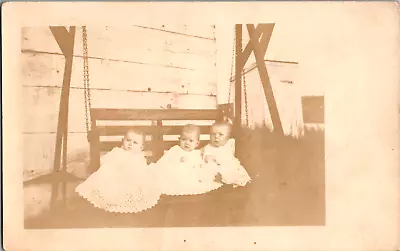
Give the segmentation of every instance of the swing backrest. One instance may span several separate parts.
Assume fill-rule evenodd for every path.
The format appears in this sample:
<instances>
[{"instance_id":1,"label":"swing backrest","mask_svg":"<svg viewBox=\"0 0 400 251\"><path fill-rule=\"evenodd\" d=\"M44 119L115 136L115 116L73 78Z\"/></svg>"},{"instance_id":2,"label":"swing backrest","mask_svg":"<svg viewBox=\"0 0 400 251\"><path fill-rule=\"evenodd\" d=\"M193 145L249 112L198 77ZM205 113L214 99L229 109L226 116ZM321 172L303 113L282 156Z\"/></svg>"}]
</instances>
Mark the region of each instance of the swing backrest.
<instances>
[{"instance_id":1,"label":"swing backrest","mask_svg":"<svg viewBox=\"0 0 400 251\"><path fill-rule=\"evenodd\" d=\"M178 138L184 125L189 123L199 125L201 130L201 138L200 147L204 146L209 140L210 126L216 120L220 118L225 112L225 107L222 109L200 109L196 110L192 109L113 109L91 108L91 115L92 129L89 138L91 149L91 158L94 168L98 168L101 154L109 151L113 148L121 145L121 140L124 134L130 129L136 129L142 132L146 137L144 148L148 162L155 162L171 147L179 143Z\"/></svg>"}]
</instances>

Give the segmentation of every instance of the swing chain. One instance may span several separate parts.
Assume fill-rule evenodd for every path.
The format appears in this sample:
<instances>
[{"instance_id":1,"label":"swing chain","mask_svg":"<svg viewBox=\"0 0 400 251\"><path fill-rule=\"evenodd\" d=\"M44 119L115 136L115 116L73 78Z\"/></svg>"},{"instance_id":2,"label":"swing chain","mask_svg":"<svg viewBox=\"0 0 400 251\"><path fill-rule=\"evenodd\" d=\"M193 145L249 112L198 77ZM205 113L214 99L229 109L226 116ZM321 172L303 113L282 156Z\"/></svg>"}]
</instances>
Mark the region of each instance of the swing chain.
<instances>
[{"instance_id":1,"label":"swing chain","mask_svg":"<svg viewBox=\"0 0 400 251\"><path fill-rule=\"evenodd\" d=\"M88 51L87 35L87 31L86 26L83 26L82 29L83 49L83 62L84 66L83 79L84 88L85 108L85 115L86 127L87 133L89 133L91 128L89 114L89 112L91 108L91 95L90 91L89 72Z\"/></svg>"},{"instance_id":2,"label":"swing chain","mask_svg":"<svg viewBox=\"0 0 400 251\"><path fill-rule=\"evenodd\" d=\"M231 71L229 81L229 85L228 100L228 104L232 103L231 102L232 85L233 79L233 70L235 62L235 55L236 37L236 27L234 27L234 38L232 52L231 69ZM231 108L232 109L231 107L229 112L231 112Z\"/></svg>"},{"instance_id":3,"label":"swing chain","mask_svg":"<svg viewBox=\"0 0 400 251\"><path fill-rule=\"evenodd\" d=\"M245 108L245 112L246 122L246 126L250 125L249 124L248 107L248 101L247 90L247 86L245 74L245 72L244 68L242 73L243 79L244 94Z\"/></svg>"},{"instance_id":4,"label":"swing chain","mask_svg":"<svg viewBox=\"0 0 400 251\"><path fill-rule=\"evenodd\" d=\"M235 59L235 55L237 58L237 53L239 53L235 50L236 44L236 27L235 25L234 32L234 39L232 51L232 57L231 72L229 82L228 102L229 105L231 101L232 86L232 82L234 82L233 77L233 69L235 65L234 65L236 60ZM245 111L246 121L246 125L248 125L249 124L248 107L247 85L246 80L244 66L243 68L242 73L244 91ZM233 108L230 108L229 112L231 112L231 109Z\"/></svg>"}]
</instances>

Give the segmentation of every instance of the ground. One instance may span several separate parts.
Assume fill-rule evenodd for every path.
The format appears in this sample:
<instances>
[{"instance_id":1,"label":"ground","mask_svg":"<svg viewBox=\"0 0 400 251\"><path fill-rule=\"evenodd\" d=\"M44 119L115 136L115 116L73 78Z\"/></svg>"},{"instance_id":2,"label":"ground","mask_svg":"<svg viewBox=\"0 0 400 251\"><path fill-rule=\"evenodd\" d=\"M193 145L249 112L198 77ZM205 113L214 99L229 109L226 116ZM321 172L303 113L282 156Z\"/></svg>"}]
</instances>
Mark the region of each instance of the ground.
<instances>
[{"instance_id":1,"label":"ground","mask_svg":"<svg viewBox=\"0 0 400 251\"><path fill-rule=\"evenodd\" d=\"M300 139L277 136L271 133L266 129L260 128L253 130L244 130L237 139L241 142L238 152L238 157L246 168L253 180L248 186L241 188L224 187L216 191L203 195L183 197L174 197L168 196L162 197L158 205L147 211L136 214L117 214L109 213L94 208L74 192L75 187L80 181L70 182L66 185L68 197L64 202L58 201L51 210L46 210L35 216L26 218L25 223L25 228L85 228L108 227L179 227L202 226L316 226L325 224L325 176L324 153L324 132L306 132L306 136Z\"/></svg>"}]
</instances>

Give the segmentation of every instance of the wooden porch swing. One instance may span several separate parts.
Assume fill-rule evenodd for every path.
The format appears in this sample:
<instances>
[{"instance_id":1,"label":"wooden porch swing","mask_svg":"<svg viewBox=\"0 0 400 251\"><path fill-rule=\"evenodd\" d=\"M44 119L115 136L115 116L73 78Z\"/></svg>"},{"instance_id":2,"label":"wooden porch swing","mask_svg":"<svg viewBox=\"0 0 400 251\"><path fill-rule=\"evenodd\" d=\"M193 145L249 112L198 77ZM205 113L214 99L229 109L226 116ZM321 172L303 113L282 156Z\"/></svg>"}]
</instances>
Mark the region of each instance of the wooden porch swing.
<instances>
[{"instance_id":1,"label":"wooden porch swing","mask_svg":"<svg viewBox=\"0 0 400 251\"><path fill-rule=\"evenodd\" d=\"M177 141L163 141L163 135L179 135L182 126L176 125L163 125L164 120L170 120L178 122L183 120L212 121L226 117L232 119L234 123L234 131L239 132L242 125L241 119L242 103L242 90L244 89L246 123L248 123L246 85L246 81L244 77L244 67L251 53L254 52L258 69L268 105L275 133L284 135L279 115L269 79L264 57L274 28L274 24L258 24L256 28L254 24L246 24L250 39L246 47L242 51L242 25L238 23L235 27L235 37L233 53L232 68L229 89L228 103L221 105L215 109L120 109L92 108L89 75L87 30L85 25L82 30L83 40L84 78L85 108L86 114L86 128L90 145L90 152L91 162L88 170L90 174L99 168L101 152L109 151L121 142L105 142L101 140L101 136L113 136L122 135L130 128L135 127L151 137L151 141L146 142L145 149L148 153L148 162L155 162L163 155L164 151L177 143ZM64 170L66 174L67 165L66 160L67 156L68 114L69 93L71 76L74 43L75 27L70 27L70 32L64 27L50 27L57 42L66 59L62 91L60 103L59 116L53 173ZM151 126L126 126L100 125L98 121L151 121ZM235 85L235 91L234 108L231 102L231 86L233 81ZM209 134L209 126L201 126L201 134ZM236 141L236 152L240 151L240 142ZM235 66L235 73L233 79L233 61ZM242 77L244 85L242 88ZM63 160L61 169L61 159Z\"/></svg>"},{"instance_id":2,"label":"wooden porch swing","mask_svg":"<svg viewBox=\"0 0 400 251\"><path fill-rule=\"evenodd\" d=\"M229 86L229 99L227 104L220 105L215 109L118 109L96 108L91 108L91 94L89 78L89 72L87 32L86 27L83 27L82 32L83 41L84 77L85 109L86 128L90 147L90 152L91 162L89 166L89 173L93 173L99 168L101 154L107 152L120 145L121 141L101 141L102 136L122 136L130 129L136 129L140 131L151 140L145 142L144 151L145 151L148 163L154 163L171 147L178 144L178 140L172 141L164 141L164 135L179 135L183 127L182 122L189 121L194 124L198 123L200 127L202 135L209 135L210 131L210 125L203 125L202 121L210 121L221 120L227 118L233 121L233 106L230 101L231 97L231 82ZM125 121L136 122L148 122L146 126L126 126L104 125L99 125L98 120L104 123L111 122L121 122ZM166 120L175 122L174 125L163 125ZM205 146L208 141L202 140L199 147ZM231 79L233 72L231 70Z\"/></svg>"},{"instance_id":3,"label":"wooden porch swing","mask_svg":"<svg viewBox=\"0 0 400 251\"><path fill-rule=\"evenodd\" d=\"M147 153L148 162L155 162L172 146L178 144L178 141L163 141L163 135L179 135L182 126L174 125L164 125L163 121L167 120L180 121L214 121L220 119L228 118L235 122L235 128L237 132L241 126L242 78L243 82L246 124L248 124L248 105L244 67L246 61L252 51L265 54L267 45L272 32L273 25L260 25L256 30L253 25L249 25L249 35L257 36L256 42L259 36L263 35L263 40L258 44L249 43L243 52L242 49L242 25L236 25L234 46L232 54L232 61L228 100L227 104L221 105L216 109L118 109L96 108L91 108L91 97L90 93L87 31L85 26L82 30L83 43L85 104L86 118L86 127L90 144L90 150L91 162L89 172L91 173L99 169L101 152L106 152L119 145L120 142L101 141L101 136L122 136L128 129L135 128L143 132L146 136L150 136L151 140L146 142L144 149ZM128 126L98 125L97 121L147 121L151 122L151 126ZM233 117L233 105L231 102L231 87L233 79L233 72L234 60L236 65L235 74L235 111L237 111ZM209 134L210 126L201 126L201 134ZM282 130L282 125L275 125L278 130ZM277 111L272 113L279 119L279 115ZM276 107L274 99L271 103L273 108ZM207 141L202 141L200 147L205 145ZM260 55L261 61L264 62L264 55ZM264 79L268 79L268 75L264 73ZM236 150L239 146L239 142L236 142ZM269 95L273 100L272 90ZM253 37L250 42L254 41Z\"/></svg>"}]
</instances>

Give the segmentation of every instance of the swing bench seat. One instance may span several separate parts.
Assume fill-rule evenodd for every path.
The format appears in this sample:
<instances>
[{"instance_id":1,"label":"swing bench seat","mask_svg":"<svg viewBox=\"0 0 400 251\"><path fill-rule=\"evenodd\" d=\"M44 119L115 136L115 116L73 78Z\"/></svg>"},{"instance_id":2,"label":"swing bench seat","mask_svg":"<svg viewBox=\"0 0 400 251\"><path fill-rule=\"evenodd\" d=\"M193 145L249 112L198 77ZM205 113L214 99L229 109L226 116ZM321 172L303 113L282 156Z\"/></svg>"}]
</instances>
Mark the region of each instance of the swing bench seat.
<instances>
[{"instance_id":1,"label":"swing bench seat","mask_svg":"<svg viewBox=\"0 0 400 251\"><path fill-rule=\"evenodd\" d=\"M148 163L154 163L163 155L166 150L179 143L178 138L184 124L189 123L200 125L201 135L201 139L210 133L210 125L216 120L224 116L228 107L223 105L216 109L119 109L91 108L91 121L92 127L89 133L88 138L90 145L90 155L91 159L90 174L99 168L101 155L121 145L121 137L130 129L136 129L142 132L146 137L144 149ZM208 140L201 140L200 147L204 146Z\"/></svg>"},{"instance_id":2,"label":"swing bench seat","mask_svg":"<svg viewBox=\"0 0 400 251\"><path fill-rule=\"evenodd\" d=\"M148 163L154 163L170 148L179 143L178 138L184 124L189 123L195 124L200 126L201 136L205 135L209 137L211 124L215 121L229 115L231 110L231 104L224 104L215 109L208 109L204 110L198 109L112 109L91 108L91 117L92 129L89 135L91 158L90 172L94 172L99 168L101 155L121 145L121 137L130 129L136 129L141 131L147 138L144 149ZM214 191L207 195L188 197L173 196L169 198L163 198L163 204L173 204L180 205L190 203L213 204L219 198L224 197L226 202L227 197L232 197L242 196L228 187ZM132 123L132 121L137 123L134 125L115 125L115 122L124 123L128 122ZM117 136L119 140L103 140L104 137L114 137ZM199 149L207 144L208 140L201 140ZM176 140L166 140L165 137L175 136ZM237 200L233 198L227 201L233 200Z\"/></svg>"}]
</instances>

